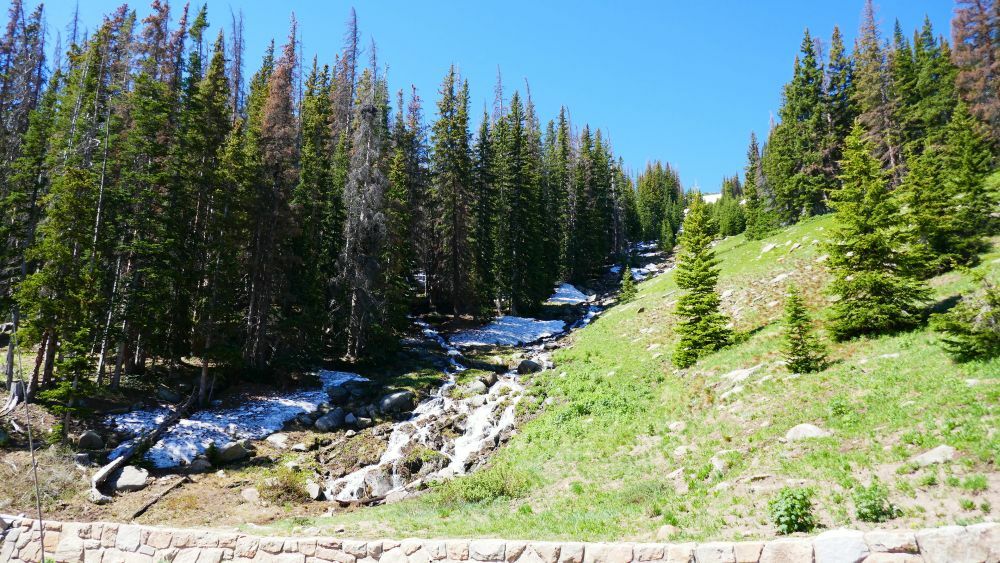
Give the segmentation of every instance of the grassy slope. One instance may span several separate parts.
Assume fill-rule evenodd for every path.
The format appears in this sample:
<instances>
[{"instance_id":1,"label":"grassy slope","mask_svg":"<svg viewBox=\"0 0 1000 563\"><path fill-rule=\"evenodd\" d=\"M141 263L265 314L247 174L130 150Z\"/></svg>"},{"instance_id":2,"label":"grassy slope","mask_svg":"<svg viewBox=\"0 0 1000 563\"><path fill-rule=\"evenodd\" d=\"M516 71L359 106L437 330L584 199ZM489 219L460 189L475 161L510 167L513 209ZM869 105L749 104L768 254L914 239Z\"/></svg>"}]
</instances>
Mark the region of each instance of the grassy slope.
<instances>
[{"instance_id":1,"label":"grassy slope","mask_svg":"<svg viewBox=\"0 0 1000 563\"><path fill-rule=\"evenodd\" d=\"M998 512L1000 437L996 432L1000 387L1000 359L957 366L934 343L934 334L928 329L831 346L832 366L820 374L793 377L778 363L780 300L786 284L793 281L802 287L814 311L828 304L820 289L829 276L818 257L834 222L823 216L756 243L736 236L718 244L724 308L734 316L736 329L753 332L747 340L707 358L682 373L670 366L672 310L677 294L672 275L662 275L642 284L637 301L611 309L591 326L575 334L573 345L556 354L556 369L537 375L532 390L536 400L551 400L496 457L492 468L465 479L467 488L484 487L502 480L527 483L521 495L471 503L437 492L405 502L294 524L345 528L348 534L379 536L493 536L576 540L649 539L665 522L678 526L674 538L714 539L773 536L765 508L774 491L788 483L814 486L822 526L867 526L854 520L851 489L877 475L889 485L892 500L904 508L904 516L884 526L918 526L977 520ZM905 460L942 442L958 448L961 458L955 463L915 471ZM952 272L930 281L939 300L970 289L970 276ZM805 421L833 431L832 437L785 444L783 437L788 428ZM721 375L761 363L765 365L737 386ZM1000 251L996 243L980 267L1000 271ZM713 468L712 457L727 466L721 472ZM690 452L678 456L677 447L688 446ZM773 243L779 245L765 254L760 250Z\"/></svg>"}]
</instances>

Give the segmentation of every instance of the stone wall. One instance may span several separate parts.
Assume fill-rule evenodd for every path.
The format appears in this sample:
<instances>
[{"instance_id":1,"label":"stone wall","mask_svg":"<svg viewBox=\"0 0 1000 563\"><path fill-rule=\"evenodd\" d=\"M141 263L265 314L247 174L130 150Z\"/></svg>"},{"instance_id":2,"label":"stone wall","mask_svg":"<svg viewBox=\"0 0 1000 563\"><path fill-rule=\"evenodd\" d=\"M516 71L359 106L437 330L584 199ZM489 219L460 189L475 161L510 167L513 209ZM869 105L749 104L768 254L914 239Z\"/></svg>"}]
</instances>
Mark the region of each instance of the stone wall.
<instances>
[{"instance_id":1,"label":"stone wall","mask_svg":"<svg viewBox=\"0 0 1000 563\"><path fill-rule=\"evenodd\" d=\"M89 524L45 522L44 529L45 559L61 562L136 562L217 563L221 561L299 563L451 563L465 561L472 563L674 563L753 563L832 562L907 563L996 563L1000 562L1000 522L912 531L876 531L832 530L815 536L748 542L670 543L596 543L493 540L354 540L330 537L262 537L209 530L172 530L136 525L100 523ZM0 516L0 529L8 529L0 542L0 562L41 561L42 552L41 531L37 521Z\"/></svg>"}]
</instances>

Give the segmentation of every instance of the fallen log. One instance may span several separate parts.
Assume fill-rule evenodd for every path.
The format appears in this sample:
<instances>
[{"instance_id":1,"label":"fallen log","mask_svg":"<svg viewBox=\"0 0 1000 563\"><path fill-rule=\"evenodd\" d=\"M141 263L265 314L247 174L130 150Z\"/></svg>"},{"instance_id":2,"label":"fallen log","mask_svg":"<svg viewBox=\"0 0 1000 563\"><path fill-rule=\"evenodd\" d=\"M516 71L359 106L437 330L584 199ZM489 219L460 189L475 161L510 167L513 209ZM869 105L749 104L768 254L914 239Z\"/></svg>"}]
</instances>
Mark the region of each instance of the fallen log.
<instances>
[{"instance_id":1,"label":"fallen log","mask_svg":"<svg viewBox=\"0 0 1000 563\"><path fill-rule=\"evenodd\" d=\"M153 430L137 440L117 458L97 470L92 477L91 484L90 500L100 505L107 502L111 499L100 491L100 487L117 471L122 468L138 453L147 451L160 437L163 433L189 412L195 401L198 392L194 392L184 403Z\"/></svg>"},{"instance_id":2,"label":"fallen log","mask_svg":"<svg viewBox=\"0 0 1000 563\"><path fill-rule=\"evenodd\" d=\"M336 501L341 508L347 508L369 506L377 505L383 503L387 495L381 495L379 496L369 497L364 499L350 500L342 500L336 499Z\"/></svg>"},{"instance_id":3,"label":"fallen log","mask_svg":"<svg viewBox=\"0 0 1000 563\"><path fill-rule=\"evenodd\" d=\"M134 520L146 512L150 508L171 492L185 483L191 482L191 480L188 476L184 476L156 495L150 500L145 503L137 510L132 514L130 520Z\"/></svg>"}]
</instances>

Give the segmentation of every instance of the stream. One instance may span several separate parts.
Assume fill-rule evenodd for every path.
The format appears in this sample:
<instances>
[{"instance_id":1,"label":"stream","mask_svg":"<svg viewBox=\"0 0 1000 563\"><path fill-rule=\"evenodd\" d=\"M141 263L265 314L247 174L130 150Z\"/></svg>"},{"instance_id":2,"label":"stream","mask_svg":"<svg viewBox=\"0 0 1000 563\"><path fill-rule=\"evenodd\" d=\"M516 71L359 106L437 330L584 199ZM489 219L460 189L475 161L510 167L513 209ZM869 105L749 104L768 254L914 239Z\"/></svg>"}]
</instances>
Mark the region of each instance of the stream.
<instances>
[{"instance_id":1,"label":"stream","mask_svg":"<svg viewBox=\"0 0 1000 563\"><path fill-rule=\"evenodd\" d=\"M457 388L459 375L467 369L462 363L462 347L495 346L525 350L525 356L544 369L553 367L549 358L552 342L589 323L602 311L594 296L588 296L569 284L560 284L550 299L549 304L581 306L581 315L569 324L561 320L541 320L504 315L481 327L460 331L446 338L422 320L414 321L424 340L440 347L447 354L446 380L408 414L375 433L387 441L378 461L322 483L323 496L328 500L355 501L403 492L421 482L466 474L515 431L515 410L525 391L516 368L494 377L472 394ZM261 440L280 431L293 419L320 414L330 408L329 389L368 379L356 373L322 370L316 373L321 382L320 387L289 392L273 392L245 398L238 406L207 408L179 421L144 455L156 468L167 469L186 466L214 445L219 446L238 440ZM160 424L172 409L160 406L109 416L106 420L107 426L129 437L108 456L113 460L129 447L135 438ZM424 460L416 474L406 458L416 449L433 460ZM642 274L653 274L658 267L642 269Z\"/></svg>"},{"instance_id":2,"label":"stream","mask_svg":"<svg viewBox=\"0 0 1000 563\"><path fill-rule=\"evenodd\" d=\"M326 498L346 501L383 495L406 486L407 476L400 466L406 454L416 446L439 453L438 468L423 478L443 478L466 473L478 452L496 447L502 434L513 432L516 406L524 389L515 370L500 374L484 394L452 397L458 375L467 369L460 362L463 347L496 346L524 349L540 363L545 363L543 343L564 336L569 328L578 328L593 319L599 311L593 300L568 283L556 287L550 303L568 305L590 303L583 315L570 326L562 320L541 320L510 316L499 317L484 326L457 332L447 339L425 322L415 321L423 339L439 346L447 355L446 381L405 418L391 425L385 450L377 463L325 483ZM328 389L354 381L369 381L357 373L321 370L316 374L322 383L319 387L288 392L275 392L244 398L238 406L210 408L198 411L171 427L144 456L156 468L168 469L186 466L214 445L219 446L238 440L261 440L282 430L291 419L326 408L330 400ZM120 456L132 443L134 438L154 428L173 412L170 407L158 406L109 416L106 420L108 427L133 438L124 441L110 453L110 460Z\"/></svg>"}]
</instances>

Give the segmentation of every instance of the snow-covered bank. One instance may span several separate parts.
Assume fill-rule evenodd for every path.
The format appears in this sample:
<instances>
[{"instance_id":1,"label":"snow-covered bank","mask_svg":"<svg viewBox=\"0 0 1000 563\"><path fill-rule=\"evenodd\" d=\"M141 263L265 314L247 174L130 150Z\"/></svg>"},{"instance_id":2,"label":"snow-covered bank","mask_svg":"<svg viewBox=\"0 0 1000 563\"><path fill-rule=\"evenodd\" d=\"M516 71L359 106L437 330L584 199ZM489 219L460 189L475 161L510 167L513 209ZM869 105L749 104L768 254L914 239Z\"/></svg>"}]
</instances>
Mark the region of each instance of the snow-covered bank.
<instances>
[{"instance_id":1,"label":"snow-covered bank","mask_svg":"<svg viewBox=\"0 0 1000 563\"><path fill-rule=\"evenodd\" d=\"M494 319L491 323L479 328L460 331L452 335L449 339L452 346L461 347L484 346L516 346L537 341L560 333L565 330L566 322L559 320L538 320L530 318L510 316L504 316Z\"/></svg>"},{"instance_id":2,"label":"snow-covered bank","mask_svg":"<svg viewBox=\"0 0 1000 563\"><path fill-rule=\"evenodd\" d=\"M569 304L573 305L592 301L595 297L586 295L573 285L568 283L562 283L556 287L554 292L547 302L551 304Z\"/></svg>"},{"instance_id":3,"label":"snow-covered bank","mask_svg":"<svg viewBox=\"0 0 1000 563\"><path fill-rule=\"evenodd\" d=\"M212 443L220 446L231 441L241 439L260 440L282 429L285 423L301 413L315 411L320 404L328 400L326 388L338 386L353 380L367 380L356 373L322 370L317 374L322 384L317 388L251 398L236 407L198 411L190 417L182 419L165 433L146 455L147 459L159 468L168 468L188 464L197 456L204 453ZM166 408L159 407L110 416L108 420L108 426L131 435L139 435L153 429L172 412ZM111 459L118 457L132 442L128 441L118 446L110 455Z\"/></svg>"}]
</instances>

